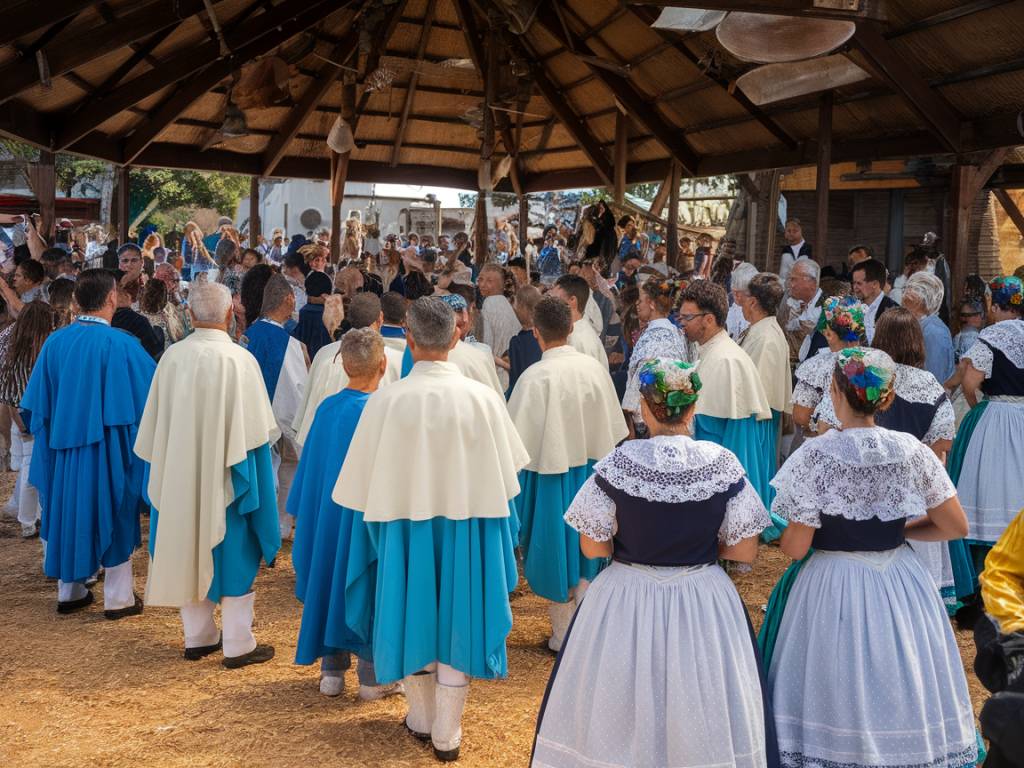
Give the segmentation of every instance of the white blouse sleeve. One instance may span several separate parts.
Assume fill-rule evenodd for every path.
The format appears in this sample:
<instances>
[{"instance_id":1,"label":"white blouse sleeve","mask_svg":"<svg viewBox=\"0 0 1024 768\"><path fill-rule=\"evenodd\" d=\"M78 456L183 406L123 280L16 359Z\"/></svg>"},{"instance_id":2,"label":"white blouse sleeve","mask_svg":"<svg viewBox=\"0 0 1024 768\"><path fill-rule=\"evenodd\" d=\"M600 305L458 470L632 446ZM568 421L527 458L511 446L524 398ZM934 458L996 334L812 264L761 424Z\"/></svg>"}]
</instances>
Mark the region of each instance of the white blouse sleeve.
<instances>
[{"instance_id":1,"label":"white blouse sleeve","mask_svg":"<svg viewBox=\"0 0 1024 768\"><path fill-rule=\"evenodd\" d=\"M945 468L931 449L921 443L920 448L913 456L909 464L911 477L910 482L923 500L926 509L933 509L956 495L956 489L949 477Z\"/></svg>"},{"instance_id":2,"label":"white blouse sleeve","mask_svg":"<svg viewBox=\"0 0 1024 768\"><path fill-rule=\"evenodd\" d=\"M747 538L759 535L772 524L769 513L749 481L745 478L740 491L726 502L726 513L718 537L721 544L732 546Z\"/></svg>"},{"instance_id":3,"label":"white blouse sleeve","mask_svg":"<svg viewBox=\"0 0 1024 768\"><path fill-rule=\"evenodd\" d=\"M806 408L813 409L817 406L822 397L822 393L807 382L798 379L793 389L792 398L793 405L798 405Z\"/></svg>"},{"instance_id":4,"label":"white blouse sleeve","mask_svg":"<svg viewBox=\"0 0 1024 768\"><path fill-rule=\"evenodd\" d=\"M585 481L564 515L565 522L581 534L597 542L602 542L611 540L616 530L615 503L597 484L593 475Z\"/></svg>"},{"instance_id":5,"label":"white blouse sleeve","mask_svg":"<svg viewBox=\"0 0 1024 768\"><path fill-rule=\"evenodd\" d=\"M805 444L786 461L771 481L771 485L776 489L776 495L771 508L774 514L786 520L815 528L821 528L821 504L820 495L815 488L818 469L814 466L814 453L809 450L811 444Z\"/></svg>"},{"instance_id":6,"label":"white blouse sleeve","mask_svg":"<svg viewBox=\"0 0 1024 768\"><path fill-rule=\"evenodd\" d=\"M978 371L984 374L986 380L991 378L993 369L993 363L994 359L992 349L986 344L980 341L976 341L963 357L969 359L973 367Z\"/></svg>"},{"instance_id":7,"label":"white blouse sleeve","mask_svg":"<svg viewBox=\"0 0 1024 768\"><path fill-rule=\"evenodd\" d=\"M930 446L941 440L953 440L955 435L955 413L951 402L948 397L944 396L922 441L926 445Z\"/></svg>"}]
</instances>

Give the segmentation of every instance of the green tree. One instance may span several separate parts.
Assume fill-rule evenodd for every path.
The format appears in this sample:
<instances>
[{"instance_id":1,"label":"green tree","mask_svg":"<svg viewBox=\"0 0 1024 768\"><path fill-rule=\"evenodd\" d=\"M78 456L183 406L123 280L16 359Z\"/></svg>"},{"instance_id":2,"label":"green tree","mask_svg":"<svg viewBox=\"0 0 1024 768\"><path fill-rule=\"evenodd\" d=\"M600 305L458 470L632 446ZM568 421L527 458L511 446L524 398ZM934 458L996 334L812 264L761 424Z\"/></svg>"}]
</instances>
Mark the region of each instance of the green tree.
<instances>
[{"instance_id":1,"label":"green tree","mask_svg":"<svg viewBox=\"0 0 1024 768\"><path fill-rule=\"evenodd\" d=\"M226 174L163 169L132 169L130 176L130 206L134 216L156 200L156 210L211 208L224 215L233 215L239 202L249 192L249 180L245 177Z\"/></svg>"}]
</instances>

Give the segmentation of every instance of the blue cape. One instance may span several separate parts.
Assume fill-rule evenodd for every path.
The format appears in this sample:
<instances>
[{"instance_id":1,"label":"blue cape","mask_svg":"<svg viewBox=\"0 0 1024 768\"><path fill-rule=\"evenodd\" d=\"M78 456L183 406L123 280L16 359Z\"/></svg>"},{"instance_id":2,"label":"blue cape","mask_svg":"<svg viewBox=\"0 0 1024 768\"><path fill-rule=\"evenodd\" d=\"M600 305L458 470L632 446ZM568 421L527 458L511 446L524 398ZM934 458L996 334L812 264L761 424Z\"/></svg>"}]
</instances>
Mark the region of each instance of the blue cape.
<instances>
[{"instance_id":1,"label":"blue cape","mask_svg":"<svg viewBox=\"0 0 1024 768\"><path fill-rule=\"evenodd\" d=\"M241 343L256 359L260 367L270 401L273 401L282 366L288 346L290 335L284 328L270 322L259 320L246 330Z\"/></svg>"}]
</instances>

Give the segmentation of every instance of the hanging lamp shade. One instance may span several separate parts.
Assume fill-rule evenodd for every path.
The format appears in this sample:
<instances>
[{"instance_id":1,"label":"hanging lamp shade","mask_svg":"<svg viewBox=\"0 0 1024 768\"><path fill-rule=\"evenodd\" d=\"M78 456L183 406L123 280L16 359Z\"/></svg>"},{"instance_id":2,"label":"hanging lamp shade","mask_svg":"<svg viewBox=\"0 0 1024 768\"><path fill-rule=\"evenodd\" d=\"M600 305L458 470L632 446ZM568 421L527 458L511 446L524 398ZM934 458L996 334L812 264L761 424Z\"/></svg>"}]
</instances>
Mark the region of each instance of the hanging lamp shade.
<instances>
[{"instance_id":1,"label":"hanging lamp shade","mask_svg":"<svg viewBox=\"0 0 1024 768\"><path fill-rule=\"evenodd\" d=\"M652 23L652 27L656 28L692 32L699 32L708 31L716 27L727 15L727 11L713 11L698 9L672 8L667 7L662 9L658 18Z\"/></svg>"},{"instance_id":2,"label":"hanging lamp shade","mask_svg":"<svg viewBox=\"0 0 1024 768\"><path fill-rule=\"evenodd\" d=\"M345 120L339 115L331 128L326 141L329 147L336 153L343 154L350 152L355 148L355 143L353 134L351 128Z\"/></svg>"},{"instance_id":3,"label":"hanging lamp shade","mask_svg":"<svg viewBox=\"0 0 1024 768\"><path fill-rule=\"evenodd\" d=\"M844 55L838 54L830 56L794 62L767 64L746 73L737 79L736 85L755 105L762 105L832 89L870 78L867 73Z\"/></svg>"},{"instance_id":4,"label":"hanging lamp shade","mask_svg":"<svg viewBox=\"0 0 1024 768\"><path fill-rule=\"evenodd\" d=\"M720 44L740 60L758 63L769 63L790 62L819 56L833 51L850 39L856 30L855 23L841 20L806 18L739 12L731 12L717 27L716 34Z\"/></svg>"}]
</instances>

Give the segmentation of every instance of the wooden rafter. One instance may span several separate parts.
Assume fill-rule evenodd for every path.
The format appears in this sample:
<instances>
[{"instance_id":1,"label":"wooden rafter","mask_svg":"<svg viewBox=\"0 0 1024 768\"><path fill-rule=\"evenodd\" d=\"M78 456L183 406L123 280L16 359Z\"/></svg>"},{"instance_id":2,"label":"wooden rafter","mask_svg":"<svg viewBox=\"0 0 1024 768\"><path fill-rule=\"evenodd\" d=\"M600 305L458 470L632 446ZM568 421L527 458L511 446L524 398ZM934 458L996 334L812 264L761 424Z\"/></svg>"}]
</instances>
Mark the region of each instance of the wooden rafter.
<instances>
[{"instance_id":1,"label":"wooden rafter","mask_svg":"<svg viewBox=\"0 0 1024 768\"><path fill-rule=\"evenodd\" d=\"M884 2L880 0L859 0L860 9L853 11L818 7L813 0L624 0L629 5L648 5L709 10L736 11L766 14L851 20L862 19L875 19L884 20Z\"/></svg>"},{"instance_id":2,"label":"wooden rafter","mask_svg":"<svg viewBox=\"0 0 1024 768\"><path fill-rule=\"evenodd\" d=\"M651 103L651 99L638 91L628 79L598 67L585 60L581 59L636 121L657 137L659 141L681 165L686 174L694 176L699 159L697 153L685 138L682 129L666 120ZM538 10L537 21L559 42L578 51L587 50L600 57L604 52L594 48L592 42L581 40L572 30L562 27L549 7Z\"/></svg>"},{"instance_id":3,"label":"wooden rafter","mask_svg":"<svg viewBox=\"0 0 1024 768\"><path fill-rule=\"evenodd\" d=\"M72 120L65 120L57 134L56 148L63 149L107 120L111 116L196 73L214 68L230 59L237 68L248 61L237 54L239 50L259 42L263 37L281 44L279 28L301 14L308 19L308 10L318 9L322 20L326 8L335 5L327 0L289 0L247 22L233 27L227 31L227 38L233 54L226 58L220 58L220 45L212 40L178 52L148 71L116 87L104 98L94 100ZM258 45L260 51L276 46Z\"/></svg>"},{"instance_id":4,"label":"wooden rafter","mask_svg":"<svg viewBox=\"0 0 1024 768\"><path fill-rule=\"evenodd\" d=\"M323 9L320 3L312 3L305 9L279 25L274 35L263 35L241 46L234 48L231 56L215 61L185 83L151 115L128 136L124 143L124 162L130 163L168 126L175 120L198 98L250 60L265 54L292 37L319 22L323 17Z\"/></svg>"},{"instance_id":5,"label":"wooden rafter","mask_svg":"<svg viewBox=\"0 0 1024 768\"><path fill-rule=\"evenodd\" d=\"M148 3L143 7L119 18L115 25L105 23L86 29L75 30L61 36L45 49L51 74L55 78L109 53L110 51L148 37L157 32L180 24L182 18L192 15L203 9L203 0L179 0L178 3ZM35 61L18 59L0 69L0 104L38 83L38 69Z\"/></svg>"},{"instance_id":6,"label":"wooden rafter","mask_svg":"<svg viewBox=\"0 0 1024 768\"><path fill-rule=\"evenodd\" d=\"M45 12L41 13L38 0L24 0L14 7L4 11L4 22L0 32L0 46L9 44L18 39L74 16L95 3L95 0L48 0L45 7Z\"/></svg>"},{"instance_id":7,"label":"wooden rafter","mask_svg":"<svg viewBox=\"0 0 1024 768\"><path fill-rule=\"evenodd\" d=\"M88 99L80 100L71 113L76 114L89 104L95 99L103 98L127 76L139 63L150 58L154 49L165 37L162 33L153 35L148 39L137 44L133 51L133 54L120 65L106 78L91 91Z\"/></svg>"},{"instance_id":8,"label":"wooden rafter","mask_svg":"<svg viewBox=\"0 0 1024 768\"><path fill-rule=\"evenodd\" d=\"M907 66L907 61L894 50L876 25L868 23L860 23L851 41L855 49L859 51L873 70L898 93L951 152L959 152L961 145L961 118L939 93L930 88L927 82Z\"/></svg>"},{"instance_id":9,"label":"wooden rafter","mask_svg":"<svg viewBox=\"0 0 1024 768\"><path fill-rule=\"evenodd\" d=\"M309 83L299 102L289 111L285 120L263 154L262 176L272 175L281 159L286 155L289 146L299 132L303 124L333 85L342 70L340 65L345 65L356 52L359 42L359 31L354 19L350 24L348 32L329 54L328 59L319 70L318 76Z\"/></svg>"},{"instance_id":10,"label":"wooden rafter","mask_svg":"<svg viewBox=\"0 0 1024 768\"><path fill-rule=\"evenodd\" d=\"M411 74L395 136L390 162L392 167L396 167L399 161L409 117L419 80L419 74L418 69L414 69ZM420 33L420 37L415 58L418 65L422 60L425 54L436 12L437 0L428 0L427 6Z\"/></svg>"},{"instance_id":11,"label":"wooden rafter","mask_svg":"<svg viewBox=\"0 0 1024 768\"><path fill-rule=\"evenodd\" d=\"M360 72L367 75L376 70L379 66L381 56L386 49L388 43L402 17L407 0L401 0L392 8L389 19L380 33L376 34L371 49L364 62L361 63ZM367 111L368 103L374 92L369 90L364 86L355 108L355 113L351 126L354 137L360 120L364 114L371 116ZM395 85L394 88L405 87Z\"/></svg>"},{"instance_id":12,"label":"wooden rafter","mask_svg":"<svg viewBox=\"0 0 1024 768\"><path fill-rule=\"evenodd\" d=\"M1016 0L973 0L964 2L952 8L909 23L896 29L887 31L885 37L890 39L929 29L1009 3Z\"/></svg>"},{"instance_id":13,"label":"wooden rafter","mask_svg":"<svg viewBox=\"0 0 1024 768\"><path fill-rule=\"evenodd\" d=\"M1002 189L994 189L994 195L1008 216L1014 224L1024 239L1024 217L1016 203L1006 190Z\"/></svg>"}]
</instances>

